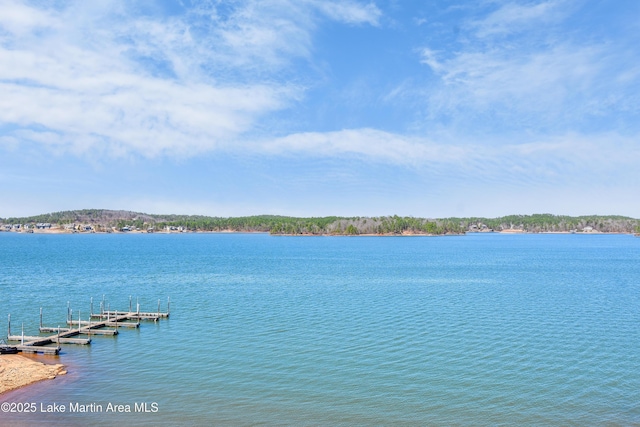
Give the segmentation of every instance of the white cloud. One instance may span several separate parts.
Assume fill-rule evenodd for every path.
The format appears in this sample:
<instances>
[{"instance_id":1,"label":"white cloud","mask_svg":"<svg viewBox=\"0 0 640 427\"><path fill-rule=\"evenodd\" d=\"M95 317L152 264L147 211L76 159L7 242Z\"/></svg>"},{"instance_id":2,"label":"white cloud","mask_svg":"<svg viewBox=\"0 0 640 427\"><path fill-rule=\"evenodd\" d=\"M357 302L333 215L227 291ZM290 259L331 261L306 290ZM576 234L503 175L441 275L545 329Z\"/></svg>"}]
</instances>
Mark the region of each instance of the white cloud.
<instances>
[{"instance_id":1,"label":"white cloud","mask_svg":"<svg viewBox=\"0 0 640 427\"><path fill-rule=\"evenodd\" d=\"M542 134L584 129L595 126L599 132L610 130L621 118L634 129L638 127L626 117L618 114L633 111L640 81L636 67L628 67L637 62L638 50L627 45L628 40L613 37L606 39L592 37L586 28L571 26L571 19L578 9L575 2L551 1L540 2L503 2L498 9L486 15L465 21L459 38L450 45L423 46L419 51L421 62L431 69L433 77L421 91L426 100L425 115L428 123L447 122L451 126L460 127L498 134L518 129Z\"/></svg>"},{"instance_id":2,"label":"white cloud","mask_svg":"<svg viewBox=\"0 0 640 427\"><path fill-rule=\"evenodd\" d=\"M309 157L340 157L351 156L364 160L410 167L421 174L434 175L447 175L455 181L475 182L479 184L500 183L509 185L546 186L615 183L618 173L630 174L640 160L640 150L634 137L624 137L616 133L593 135L571 133L543 138L527 143L516 141L498 146L493 146L483 141L466 142L460 138L454 138L457 142L447 141L438 142L425 138L404 136L371 129L350 129L336 132L296 134L273 140L259 142L254 149L271 155L301 155Z\"/></svg>"},{"instance_id":3,"label":"white cloud","mask_svg":"<svg viewBox=\"0 0 640 427\"><path fill-rule=\"evenodd\" d=\"M334 20L350 24L368 24L377 26L382 15L381 12L373 2L363 6L361 4L348 1L331 2L329 1L321 0L314 3L318 8L328 16Z\"/></svg>"},{"instance_id":4,"label":"white cloud","mask_svg":"<svg viewBox=\"0 0 640 427\"><path fill-rule=\"evenodd\" d=\"M61 24L59 21L51 19L50 12L35 9L24 4L18 3L8 0L2 0L0 3L0 9L2 12L0 15L0 27L9 33L24 36L29 36L34 29L41 28L49 28L53 26L58 26Z\"/></svg>"},{"instance_id":5,"label":"white cloud","mask_svg":"<svg viewBox=\"0 0 640 427\"><path fill-rule=\"evenodd\" d=\"M443 69L443 65L438 59L438 52L431 49L427 47L422 48L420 53L422 58L421 62L427 65L436 73L440 73Z\"/></svg>"},{"instance_id":6,"label":"white cloud","mask_svg":"<svg viewBox=\"0 0 640 427\"><path fill-rule=\"evenodd\" d=\"M493 36L515 32L530 31L532 26L553 22L561 18L564 14L562 8L565 5L566 1L551 0L538 3L524 4L519 4L510 2L505 4L482 20L471 23L471 27L476 29L476 35L479 37Z\"/></svg>"},{"instance_id":7,"label":"white cloud","mask_svg":"<svg viewBox=\"0 0 640 427\"><path fill-rule=\"evenodd\" d=\"M273 1L237 1L223 14L213 5L202 4L183 15L171 17L135 16L130 4L123 2L64 2L60 8L35 6L26 2L3 2L0 25L0 123L16 125L16 129L4 135L6 141L18 139L33 144L76 153L95 153L119 156L134 153L150 156L169 154L191 155L228 146L241 135L252 131L258 119L284 108L302 97L305 84L290 80L288 66L294 59L308 57L318 8L329 18L349 23L375 23L378 10L370 4L319 2Z\"/></svg>"},{"instance_id":8,"label":"white cloud","mask_svg":"<svg viewBox=\"0 0 640 427\"><path fill-rule=\"evenodd\" d=\"M418 165L426 162L445 163L455 160L459 160L465 155L465 151L455 146L435 144L427 140L399 135L373 129L350 129L334 132L314 133L314 132L294 134L281 138L261 143L260 149L272 154L301 153L310 156L329 156L352 155L377 161L405 165Z\"/></svg>"},{"instance_id":9,"label":"white cloud","mask_svg":"<svg viewBox=\"0 0 640 427\"><path fill-rule=\"evenodd\" d=\"M472 51L462 52L448 60L437 62L432 52L426 52L424 61L440 74L445 90L461 90L457 97L452 97L450 93L441 94L440 102L446 102L453 106L475 104L477 108L485 107L489 104L506 104L519 110L546 110L551 106L564 107L564 101L571 96L580 95L590 90L592 81L601 74L606 66L601 60L606 54L606 50L599 46L580 47L561 45L549 50L530 52L507 52L498 48L486 52Z\"/></svg>"}]
</instances>

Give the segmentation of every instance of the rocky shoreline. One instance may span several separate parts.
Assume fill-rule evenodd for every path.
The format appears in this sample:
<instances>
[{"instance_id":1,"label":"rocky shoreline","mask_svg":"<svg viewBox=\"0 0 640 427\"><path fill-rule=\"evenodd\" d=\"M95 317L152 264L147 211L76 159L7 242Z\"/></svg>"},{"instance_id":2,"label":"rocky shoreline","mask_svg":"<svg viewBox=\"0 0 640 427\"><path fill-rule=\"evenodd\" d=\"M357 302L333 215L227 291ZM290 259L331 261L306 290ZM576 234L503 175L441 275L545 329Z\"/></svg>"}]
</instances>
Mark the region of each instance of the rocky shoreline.
<instances>
[{"instance_id":1,"label":"rocky shoreline","mask_svg":"<svg viewBox=\"0 0 640 427\"><path fill-rule=\"evenodd\" d=\"M0 355L0 394L44 380L49 379L54 379L60 375L64 375L68 372L62 364L46 364L21 355Z\"/></svg>"}]
</instances>

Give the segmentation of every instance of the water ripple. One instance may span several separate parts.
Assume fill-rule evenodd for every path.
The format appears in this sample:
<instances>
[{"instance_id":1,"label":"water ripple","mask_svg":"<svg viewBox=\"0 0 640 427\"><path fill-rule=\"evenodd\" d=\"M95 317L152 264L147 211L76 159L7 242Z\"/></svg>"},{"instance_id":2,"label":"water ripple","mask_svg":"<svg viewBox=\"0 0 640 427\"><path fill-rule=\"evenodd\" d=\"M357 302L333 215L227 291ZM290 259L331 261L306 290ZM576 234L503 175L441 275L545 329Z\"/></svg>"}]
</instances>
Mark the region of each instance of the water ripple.
<instances>
[{"instance_id":1,"label":"water ripple","mask_svg":"<svg viewBox=\"0 0 640 427\"><path fill-rule=\"evenodd\" d=\"M116 338L100 338L89 348L66 348L62 360L72 366L69 377L53 386L27 389L8 396L29 397L29 389L45 402L60 399L103 402L158 401L162 412L157 416L124 415L116 417L71 414L47 418L50 424L213 425L639 425L640 413L636 392L640 389L640 257L639 240L621 236L492 236L434 239L394 239L275 238L264 235L46 236L46 244L36 246L25 236L0 236L0 306L30 330L37 329L38 304L44 305L48 320L63 321L67 302L86 310L89 296L98 301L105 293L114 305L126 306L130 294L140 298L142 305L154 309L158 298L172 297L172 315L168 321L144 325L137 331L124 331ZM37 424L43 419L24 415L6 418L13 424ZM31 259L30 268L24 269L23 259Z\"/></svg>"}]
</instances>

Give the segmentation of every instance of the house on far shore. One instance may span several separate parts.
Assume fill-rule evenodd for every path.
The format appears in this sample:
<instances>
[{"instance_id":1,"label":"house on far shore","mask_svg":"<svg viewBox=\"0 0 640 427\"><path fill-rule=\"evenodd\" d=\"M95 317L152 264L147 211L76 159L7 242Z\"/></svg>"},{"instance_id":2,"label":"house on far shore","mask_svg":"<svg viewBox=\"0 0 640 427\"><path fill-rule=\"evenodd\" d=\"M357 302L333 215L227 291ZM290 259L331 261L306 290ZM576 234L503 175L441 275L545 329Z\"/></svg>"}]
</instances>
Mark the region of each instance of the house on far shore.
<instances>
[{"instance_id":1,"label":"house on far shore","mask_svg":"<svg viewBox=\"0 0 640 427\"><path fill-rule=\"evenodd\" d=\"M590 233L594 231L593 227L587 226L588 227L584 227L582 231L586 233Z\"/></svg>"}]
</instances>

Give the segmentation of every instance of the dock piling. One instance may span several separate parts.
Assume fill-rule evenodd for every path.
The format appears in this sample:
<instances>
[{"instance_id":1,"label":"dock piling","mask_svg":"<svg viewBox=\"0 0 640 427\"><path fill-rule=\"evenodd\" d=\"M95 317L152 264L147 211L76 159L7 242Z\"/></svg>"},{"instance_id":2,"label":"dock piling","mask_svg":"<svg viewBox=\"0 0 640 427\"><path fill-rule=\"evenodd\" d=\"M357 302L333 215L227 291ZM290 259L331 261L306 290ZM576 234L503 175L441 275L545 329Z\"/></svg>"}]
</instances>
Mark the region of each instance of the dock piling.
<instances>
[{"instance_id":1,"label":"dock piling","mask_svg":"<svg viewBox=\"0 0 640 427\"><path fill-rule=\"evenodd\" d=\"M51 332L50 336L26 336L23 322L21 326L21 334L16 336L11 335L11 315L8 313L8 341L17 341L21 344L16 346L20 352L28 353L59 354L61 344L91 344L91 335L117 335L120 328L138 328L142 320L153 320L157 322L159 318L168 318L169 314L170 299L167 299L167 313L160 312L161 301L159 298L156 312L141 312L139 300L137 299L135 312L132 311L132 296L130 296L129 312L115 310L111 311L103 295L100 314L93 314L93 299L90 300L90 315L88 320L83 321L81 317L81 310L78 310L77 321L73 320L74 316L69 301L67 303L67 322L69 327L61 328L59 323L57 327L43 327L43 307L40 307L39 332ZM88 335L88 339L82 338L74 338L79 335ZM96 322L91 321L93 317L100 317ZM126 321L135 319L135 323ZM116 327L110 330L109 327Z\"/></svg>"}]
</instances>

